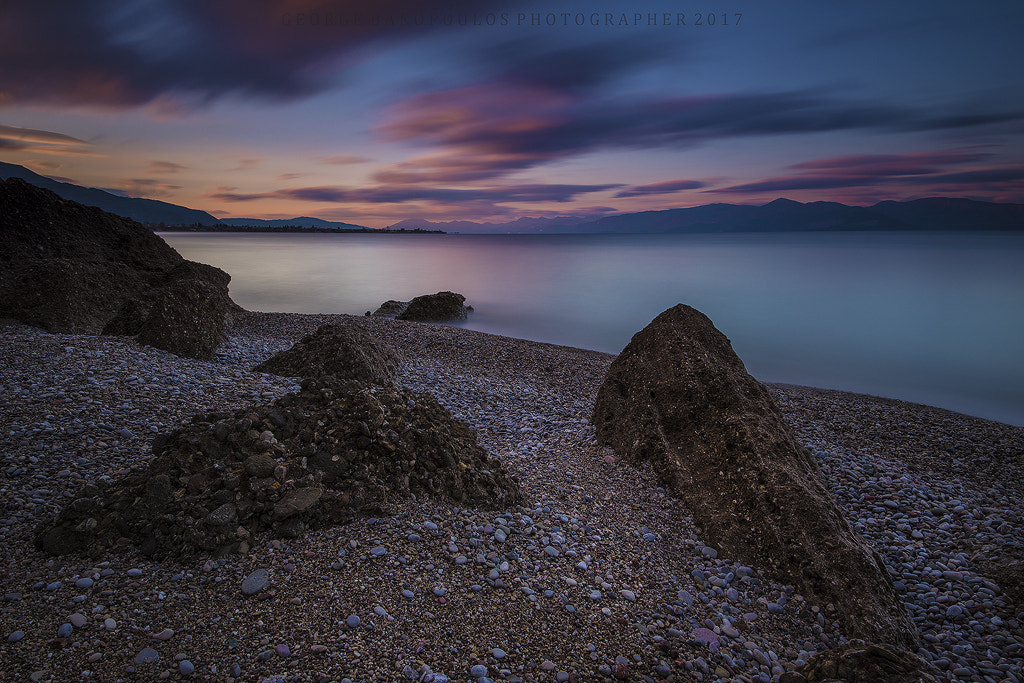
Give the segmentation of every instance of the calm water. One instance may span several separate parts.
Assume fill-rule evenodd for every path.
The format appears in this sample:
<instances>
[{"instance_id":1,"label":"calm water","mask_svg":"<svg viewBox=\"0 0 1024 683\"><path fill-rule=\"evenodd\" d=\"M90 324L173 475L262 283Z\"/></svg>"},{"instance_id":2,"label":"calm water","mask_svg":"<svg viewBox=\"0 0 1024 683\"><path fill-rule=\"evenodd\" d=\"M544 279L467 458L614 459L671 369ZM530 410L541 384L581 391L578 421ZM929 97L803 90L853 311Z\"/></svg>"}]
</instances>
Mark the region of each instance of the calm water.
<instances>
[{"instance_id":1,"label":"calm water","mask_svg":"<svg viewBox=\"0 0 1024 683\"><path fill-rule=\"evenodd\" d=\"M388 299L402 300L446 289L462 293L476 310L464 326L486 332L617 353L635 333L662 311L682 301L704 312L730 339L752 375L760 379L855 391L931 404L1024 426L1024 235L889 234L683 235L327 235L200 233L162 233L162 237L187 258L217 266L232 274L231 295L249 310L361 314Z\"/></svg>"}]
</instances>

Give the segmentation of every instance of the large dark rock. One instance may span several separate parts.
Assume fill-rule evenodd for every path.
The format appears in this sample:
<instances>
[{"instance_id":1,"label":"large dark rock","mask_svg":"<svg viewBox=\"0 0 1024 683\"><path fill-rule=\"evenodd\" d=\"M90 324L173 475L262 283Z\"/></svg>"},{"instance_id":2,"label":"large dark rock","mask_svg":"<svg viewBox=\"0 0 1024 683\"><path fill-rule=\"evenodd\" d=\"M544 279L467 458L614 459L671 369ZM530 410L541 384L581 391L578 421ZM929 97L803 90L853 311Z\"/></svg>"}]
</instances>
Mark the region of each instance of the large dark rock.
<instances>
[{"instance_id":1,"label":"large dark rock","mask_svg":"<svg viewBox=\"0 0 1024 683\"><path fill-rule=\"evenodd\" d=\"M917 645L916 631L879 556L853 531L828 492L814 458L796 440L767 389L748 374L726 338L705 315L683 304L661 313L651 324L636 334L611 367L598 393L592 419L599 440L634 462L650 461L662 483L685 502L703 531L704 540L735 560L767 569L777 580L796 585L804 596L820 605L835 604L847 636L912 647Z\"/></svg>"},{"instance_id":2,"label":"large dark rock","mask_svg":"<svg viewBox=\"0 0 1024 683\"><path fill-rule=\"evenodd\" d=\"M463 295L448 291L443 291L435 294L419 296L411 300L403 311L395 317L399 320L430 322L446 322L466 319L471 308L464 305L465 299Z\"/></svg>"},{"instance_id":3,"label":"large dark rock","mask_svg":"<svg viewBox=\"0 0 1024 683\"><path fill-rule=\"evenodd\" d=\"M799 670L783 673L778 683L934 683L936 679L930 666L915 655L883 645L866 643L860 640L853 640L843 646L814 655Z\"/></svg>"},{"instance_id":4,"label":"large dark rock","mask_svg":"<svg viewBox=\"0 0 1024 683\"><path fill-rule=\"evenodd\" d=\"M292 377L318 377L324 375L333 375L339 378L377 384L389 384L394 382L400 360L396 350L391 345L377 339L354 323L323 325L314 333L303 338L288 350L280 352L256 367L256 371Z\"/></svg>"},{"instance_id":5,"label":"large dark rock","mask_svg":"<svg viewBox=\"0 0 1024 683\"><path fill-rule=\"evenodd\" d=\"M230 311L239 310L227 295L228 275L219 269L185 260L152 231L131 220L59 198L56 194L13 178L0 182L0 316L8 316L51 332L133 334L148 330L145 343L188 357L208 358L224 333Z\"/></svg>"},{"instance_id":6,"label":"large dark rock","mask_svg":"<svg viewBox=\"0 0 1024 683\"><path fill-rule=\"evenodd\" d=\"M187 557L196 553L233 552L254 535L266 532L291 537L308 530L343 523L361 514L385 514L389 501L416 495L487 507L505 508L521 500L518 483L477 444L475 432L457 420L430 395L403 389L368 386L328 376L304 381L302 392L285 396L266 406L195 416L191 424L153 442L154 457L146 467L103 487L87 486L55 517L42 522L36 530L36 547L53 554L86 553L97 555L126 537L144 553L160 557Z\"/></svg>"}]
</instances>

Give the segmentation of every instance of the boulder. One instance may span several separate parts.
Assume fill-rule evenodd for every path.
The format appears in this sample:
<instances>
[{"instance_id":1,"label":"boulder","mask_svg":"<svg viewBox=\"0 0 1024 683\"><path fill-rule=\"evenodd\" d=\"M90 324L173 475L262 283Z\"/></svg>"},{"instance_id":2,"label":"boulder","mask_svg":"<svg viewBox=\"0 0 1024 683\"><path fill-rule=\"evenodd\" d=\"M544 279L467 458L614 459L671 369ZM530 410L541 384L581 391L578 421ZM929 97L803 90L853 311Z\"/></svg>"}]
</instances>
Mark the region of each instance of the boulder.
<instances>
[{"instance_id":1,"label":"boulder","mask_svg":"<svg viewBox=\"0 0 1024 683\"><path fill-rule=\"evenodd\" d=\"M410 302L403 302L395 300L389 300L385 302L372 313L372 316L394 318L404 312L408 306Z\"/></svg>"},{"instance_id":2,"label":"boulder","mask_svg":"<svg viewBox=\"0 0 1024 683\"><path fill-rule=\"evenodd\" d=\"M853 640L843 646L814 655L801 668L782 674L778 683L874 683L878 682L893 683L932 683L936 681L930 666L920 658L908 652L883 645L867 643L860 640Z\"/></svg>"},{"instance_id":3,"label":"boulder","mask_svg":"<svg viewBox=\"0 0 1024 683\"><path fill-rule=\"evenodd\" d=\"M144 342L187 357L210 358L229 322L229 314L240 309L229 299L227 287L230 277L220 269L187 261L150 230L132 220L72 202L14 177L0 182L0 314L57 333L141 334L145 330Z\"/></svg>"},{"instance_id":4,"label":"boulder","mask_svg":"<svg viewBox=\"0 0 1024 683\"><path fill-rule=\"evenodd\" d=\"M466 319L472 308L464 305L465 299L463 295L444 290L435 294L416 297L410 301L404 311L395 317L399 320L430 322L444 322L462 320Z\"/></svg>"},{"instance_id":5,"label":"boulder","mask_svg":"<svg viewBox=\"0 0 1024 683\"><path fill-rule=\"evenodd\" d=\"M279 353L257 366L254 370L290 377L317 377L325 375L333 375L339 378L382 385L394 383L400 361L397 351L391 345L377 339L356 324L349 323L323 325L312 334L303 338L289 349Z\"/></svg>"},{"instance_id":6,"label":"boulder","mask_svg":"<svg viewBox=\"0 0 1024 683\"><path fill-rule=\"evenodd\" d=\"M161 558L186 558L199 553L233 553L254 534L268 533L293 538L305 531L344 523L361 514L385 515L389 501L417 495L502 510L522 500L517 482L477 444L475 432L454 418L433 396L404 389L366 385L329 376L304 381L302 390L268 404L227 413L199 414L189 425L153 440L153 458L145 467L110 483L86 486L57 515L38 524L35 537L37 547L51 554L84 553L99 555L126 537L145 554Z\"/></svg>"},{"instance_id":7,"label":"boulder","mask_svg":"<svg viewBox=\"0 0 1024 683\"><path fill-rule=\"evenodd\" d=\"M767 389L747 373L727 338L700 312L683 304L667 310L636 335L613 363L598 393L592 419L599 441L635 463L650 461L662 484L685 502L702 530L703 540L717 549L722 556L766 569L776 580L795 585L806 598L822 606L834 604L847 636L911 647L918 645L915 629L880 558L850 526L828 492L815 459L796 439Z\"/></svg>"}]
</instances>

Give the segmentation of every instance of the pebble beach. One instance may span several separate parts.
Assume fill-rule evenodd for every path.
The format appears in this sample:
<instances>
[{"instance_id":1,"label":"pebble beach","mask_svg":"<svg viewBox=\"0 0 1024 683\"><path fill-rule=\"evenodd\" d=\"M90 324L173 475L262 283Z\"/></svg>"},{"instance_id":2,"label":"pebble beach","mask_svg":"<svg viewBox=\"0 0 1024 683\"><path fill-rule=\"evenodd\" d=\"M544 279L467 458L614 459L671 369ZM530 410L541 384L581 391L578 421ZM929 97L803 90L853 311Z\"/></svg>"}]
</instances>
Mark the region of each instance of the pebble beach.
<instances>
[{"instance_id":1,"label":"pebble beach","mask_svg":"<svg viewBox=\"0 0 1024 683\"><path fill-rule=\"evenodd\" d=\"M0 681L472 681L774 681L815 654L846 642L829 605L811 605L795 590L706 546L685 507L659 486L650 467L637 468L597 445L588 417L612 356L444 326L353 316L243 313L212 362L184 359L125 338L50 334L9 321L0 321L0 531L3 567L0 606ZM145 467L152 438L186 423L194 414L266 403L298 388L298 379L253 372L252 368L327 322L353 321L401 351L400 384L436 396L520 482L524 504L510 509L480 509L427 499L391 499L386 514L288 540L254 537L246 554L155 564L127 544L99 558L52 557L34 549L35 524L60 510L84 484ZM881 554L921 635L921 655L938 681L1024 682L1024 429L910 403L798 386L769 385L799 439L816 457L833 495L853 526Z\"/></svg>"}]
</instances>

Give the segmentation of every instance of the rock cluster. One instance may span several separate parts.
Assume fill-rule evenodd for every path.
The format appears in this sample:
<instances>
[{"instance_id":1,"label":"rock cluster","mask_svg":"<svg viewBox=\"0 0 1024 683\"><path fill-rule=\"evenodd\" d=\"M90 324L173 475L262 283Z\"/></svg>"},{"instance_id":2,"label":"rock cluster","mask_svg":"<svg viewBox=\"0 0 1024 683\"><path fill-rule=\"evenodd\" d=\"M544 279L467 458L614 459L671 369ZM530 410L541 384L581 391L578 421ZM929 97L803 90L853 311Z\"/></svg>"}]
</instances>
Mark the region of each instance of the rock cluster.
<instances>
[{"instance_id":1,"label":"rock cluster","mask_svg":"<svg viewBox=\"0 0 1024 683\"><path fill-rule=\"evenodd\" d=\"M650 461L663 484L688 505L709 543L733 559L765 568L780 580L796 585L803 595L820 605L835 604L848 635L901 646L916 647L917 633L880 558L850 526L828 492L814 458L795 438L767 389L749 374L726 338L705 315L683 304L662 313L636 335L613 363L598 393L592 417L599 441L635 462Z\"/></svg>"},{"instance_id":2,"label":"rock cluster","mask_svg":"<svg viewBox=\"0 0 1024 683\"><path fill-rule=\"evenodd\" d=\"M304 337L290 348L275 355L255 368L256 372L265 372L288 377L318 377L324 375L333 375L338 378L382 385L392 384L395 380L400 360L398 353L391 345L378 340L357 325L350 323L323 325L312 334Z\"/></svg>"},{"instance_id":3,"label":"rock cluster","mask_svg":"<svg viewBox=\"0 0 1024 683\"><path fill-rule=\"evenodd\" d=\"M187 557L200 552L235 552L255 534L265 531L291 538L309 529L342 523L360 514L381 513L392 497L429 496L486 507L503 507L520 501L519 485L477 443L475 433L450 415L432 396L403 389L370 386L327 376L304 381L300 393L285 395L269 405L194 417L191 424L153 441L154 459L145 467L108 486L88 485L54 518L40 524L36 532L36 546L54 555L75 552L101 553L104 547L126 542L138 545L145 555Z\"/></svg>"},{"instance_id":4,"label":"rock cluster","mask_svg":"<svg viewBox=\"0 0 1024 683\"><path fill-rule=\"evenodd\" d=\"M227 294L228 275L219 269L186 261L154 233L135 221L60 198L54 193L11 177L0 183L0 314L52 332L138 334L141 342L187 357L209 359L223 337L230 312L238 309Z\"/></svg>"},{"instance_id":5,"label":"rock cluster","mask_svg":"<svg viewBox=\"0 0 1024 683\"><path fill-rule=\"evenodd\" d=\"M380 317L391 317L401 320L425 322L444 322L464 320L473 309L465 304L465 297L460 294L448 291L442 291L435 294L418 296L408 302L390 300L383 303L372 315Z\"/></svg>"},{"instance_id":6,"label":"rock cluster","mask_svg":"<svg viewBox=\"0 0 1024 683\"><path fill-rule=\"evenodd\" d=\"M884 681L888 683L932 683L936 680L923 660L905 651L899 651L877 644L869 644L859 640L853 640L846 645L814 655L805 665L797 670L784 673L778 683L870 683Z\"/></svg>"}]
</instances>

